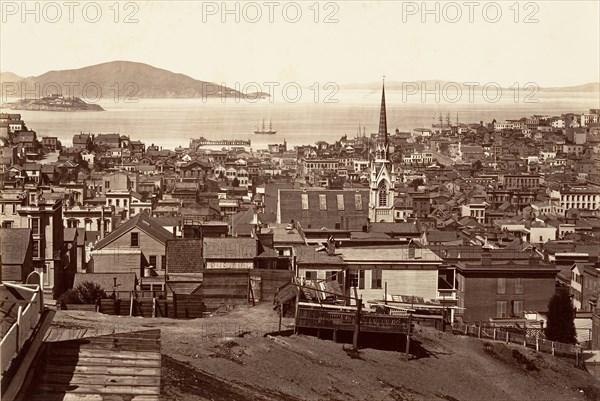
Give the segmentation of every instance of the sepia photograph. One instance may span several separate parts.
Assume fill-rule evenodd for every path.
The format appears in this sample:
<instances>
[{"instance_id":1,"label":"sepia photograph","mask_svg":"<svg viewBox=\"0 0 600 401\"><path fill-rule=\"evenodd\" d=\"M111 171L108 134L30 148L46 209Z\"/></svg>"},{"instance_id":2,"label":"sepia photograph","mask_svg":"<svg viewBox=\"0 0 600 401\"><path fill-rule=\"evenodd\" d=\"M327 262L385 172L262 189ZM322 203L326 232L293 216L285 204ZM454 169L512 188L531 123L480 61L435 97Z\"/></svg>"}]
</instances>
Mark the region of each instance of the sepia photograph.
<instances>
[{"instance_id":1,"label":"sepia photograph","mask_svg":"<svg viewBox=\"0 0 600 401\"><path fill-rule=\"evenodd\" d=\"M295 0L0 0L0 401L565 401L600 401L600 0Z\"/></svg>"}]
</instances>

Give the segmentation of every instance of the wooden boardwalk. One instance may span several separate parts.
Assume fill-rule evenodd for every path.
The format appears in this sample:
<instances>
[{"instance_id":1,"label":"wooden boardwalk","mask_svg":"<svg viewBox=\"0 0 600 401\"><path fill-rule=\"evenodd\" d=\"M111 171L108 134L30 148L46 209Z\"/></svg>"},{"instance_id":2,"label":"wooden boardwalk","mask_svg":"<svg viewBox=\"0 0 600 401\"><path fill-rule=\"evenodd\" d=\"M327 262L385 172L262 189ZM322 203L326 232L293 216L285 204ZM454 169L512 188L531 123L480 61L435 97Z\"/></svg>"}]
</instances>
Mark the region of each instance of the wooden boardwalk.
<instances>
[{"instance_id":1,"label":"wooden boardwalk","mask_svg":"<svg viewBox=\"0 0 600 401\"><path fill-rule=\"evenodd\" d=\"M353 312L314 307L312 308L303 306L298 308L296 323L297 328L329 329L336 330L354 331L356 324L356 312ZM409 317L360 312L360 332L399 334L408 334L410 325Z\"/></svg>"},{"instance_id":2,"label":"wooden boardwalk","mask_svg":"<svg viewBox=\"0 0 600 401\"><path fill-rule=\"evenodd\" d=\"M30 371L18 400L27 401L68 401L73 400L94 401L98 400L125 401L158 401L160 396L161 359L160 342L160 329L135 332L122 333L54 342L46 342L39 354L34 368Z\"/></svg>"}]
</instances>

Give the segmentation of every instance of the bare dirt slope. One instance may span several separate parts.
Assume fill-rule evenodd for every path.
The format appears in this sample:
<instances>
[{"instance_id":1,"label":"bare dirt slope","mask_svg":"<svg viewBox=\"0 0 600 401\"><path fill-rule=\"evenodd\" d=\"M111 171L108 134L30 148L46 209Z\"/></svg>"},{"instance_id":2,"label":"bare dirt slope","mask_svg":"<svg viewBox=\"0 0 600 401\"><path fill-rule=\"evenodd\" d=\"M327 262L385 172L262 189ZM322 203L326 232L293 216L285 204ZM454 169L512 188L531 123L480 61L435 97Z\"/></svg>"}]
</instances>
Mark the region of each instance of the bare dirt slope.
<instances>
[{"instance_id":1,"label":"bare dirt slope","mask_svg":"<svg viewBox=\"0 0 600 401\"><path fill-rule=\"evenodd\" d=\"M264 335L277 329L277 315L266 305L253 308L239 308L224 315L192 320L151 319L109 316L90 312L59 311L53 324L57 328L88 328L90 333L109 330L124 331L158 328L162 329L162 395L165 400L364 400L530 400L600 400L600 383L589 374L572 366L572 362L516 346L487 342L419 327L411 348L412 358L407 362L403 353L393 350L373 349L367 343L357 355L350 351L350 346L305 335L275 336ZM372 341L391 349L404 347L402 340L388 337ZM291 325L291 319L284 319L284 324Z\"/></svg>"}]
</instances>

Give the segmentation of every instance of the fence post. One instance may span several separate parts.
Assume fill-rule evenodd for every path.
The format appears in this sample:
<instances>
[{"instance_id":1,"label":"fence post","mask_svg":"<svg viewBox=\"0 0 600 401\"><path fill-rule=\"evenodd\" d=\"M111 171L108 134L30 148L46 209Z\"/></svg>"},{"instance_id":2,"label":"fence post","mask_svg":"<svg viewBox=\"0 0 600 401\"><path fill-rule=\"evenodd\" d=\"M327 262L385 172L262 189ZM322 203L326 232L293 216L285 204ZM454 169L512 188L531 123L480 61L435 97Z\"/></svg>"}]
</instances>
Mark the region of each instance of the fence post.
<instances>
[{"instance_id":1,"label":"fence post","mask_svg":"<svg viewBox=\"0 0 600 401\"><path fill-rule=\"evenodd\" d=\"M20 306L19 304L17 313L16 330L16 337L17 335L16 342L16 350L17 354L20 350L21 346L21 332L22 328L21 324L22 314L22 309L23 309L21 305Z\"/></svg>"},{"instance_id":2,"label":"fence post","mask_svg":"<svg viewBox=\"0 0 600 401\"><path fill-rule=\"evenodd\" d=\"M153 302L152 317L156 317L156 306L157 300L156 302L156 297L153 297Z\"/></svg>"},{"instance_id":3,"label":"fence post","mask_svg":"<svg viewBox=\"0 0 600 401\"><path fill-rule=\"evenodd\" d=\"M539 351L539 337L540 336L536 335L536 341L535 345L536 347L536 351L540 352Z\"/></svg>"},{"instance_id":4,"label":"fence post","mask_svg":"<svg viewBox=\"0 0 600 401\"><path fill-rule=\"evenodd\" d=\"M510 332L506 331L506 342L508 345L509 341L509 333Z\"/></svg>"},{"instance_id":5,"label":"fence post","mask_svg":"<svg viewBox=\"0 0 600 401\"><path fill-rule=\"evenodd\" d=\"M134 300L133 291L131 291L130 294L130 311L129 316L133 316L133 306Z\"/></svg>"},{"instance_id":6,"label":"fence post","mask_svg":"<svg viewBox=\"0 0 600 401\"><path fill-rule=\"evenodd\" d=\"M478 328L478 338L481 338L481 322Z\"/></svg>"},{"instance_id":7,"label":"fence post","mask_svg":"<svg viewBox=\"0 0 600 401\"><path fill-rule=\"evenodd\" d=\"M493 331L493 339L496 340L496 328L494 328Z\"/></svg>"},{"instance_id":8,"label":"fence post","mask_svg":"<svg viewBox=\"0 0 600 401\"><path fill-rule=\"evenodd\" d=\"M465 331L464 335L467 336L468 336L468 324L465 324Z\"/></svg>"},{"instance_id":9,"label":"fence post","mask_svg":"<svg viewBox=\"0 0 600 401\"><path fill-rule=\"evenodd\" d=\"M553 356L555 355L554 342L553 340L551 343L551 352Z\"/></svg>"}]
</instances>

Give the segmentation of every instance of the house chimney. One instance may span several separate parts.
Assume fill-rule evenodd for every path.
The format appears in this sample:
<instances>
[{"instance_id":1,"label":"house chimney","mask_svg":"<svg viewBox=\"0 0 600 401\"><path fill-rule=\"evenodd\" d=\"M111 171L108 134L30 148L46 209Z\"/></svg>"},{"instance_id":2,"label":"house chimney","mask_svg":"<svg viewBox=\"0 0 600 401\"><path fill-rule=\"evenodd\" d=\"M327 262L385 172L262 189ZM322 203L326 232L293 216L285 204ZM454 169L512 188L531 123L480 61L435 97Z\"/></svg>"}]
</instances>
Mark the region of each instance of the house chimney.
<instances>
[{"instance_id":1,"label":"house chimney","mask_svg":"<svg viewBox=\"0 0 600 401\"><path fill-rule=\"evenodd\" d=\"M481 265L484 266L490 266L492 262L492 256L489 248L483 248L483 252L481 256Z\"/></svg>"},{"instance_id":2,"label":"house chimney","mask_svg":"<svg viewBox=\"0 0 600 401\"><path fill-rule=\"evenodd\" d=\"M333 236L331 236L328 238L327 245L327 253L330 257L331 256L335 255L335 247L336 249L335 242Z\"/></svg>"},{"instance_id":3,"label":"house chimney","mask_svg":"<svg viewBox=\"0 0 600 401\"><path fill-rule=\"evenodd\" d=\"M538 266L540 261L540 259L535 250L535 248L532 248L530 253L529 260L529 265L532 266Z\"/></svg>"},{"instance_id":4,"label":"house chimney","mask_svg":"<svg viewBox=\"0 0 600 401\"><path fill-rule=\"evenodd\" d=\"M415 259L415 253L416 255L415 247L411 244L409 244L408 249L408 258L411 259Z\"/></svg>"}]
</instances>

